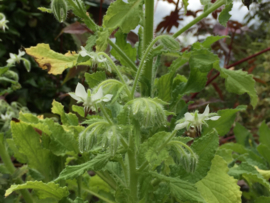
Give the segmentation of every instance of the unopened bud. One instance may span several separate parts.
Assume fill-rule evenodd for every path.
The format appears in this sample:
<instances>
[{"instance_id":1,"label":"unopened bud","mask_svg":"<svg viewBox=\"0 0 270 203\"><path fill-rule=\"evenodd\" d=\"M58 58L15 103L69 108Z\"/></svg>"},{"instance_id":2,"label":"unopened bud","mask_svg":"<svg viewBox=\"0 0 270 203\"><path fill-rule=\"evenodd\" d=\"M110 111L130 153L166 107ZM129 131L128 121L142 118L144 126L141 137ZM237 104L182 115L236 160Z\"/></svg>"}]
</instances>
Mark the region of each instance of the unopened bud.
<instances>
[{"instance_id":1,"label":"unopened bud","mask_svg":"<svg viewBox=\"0 0 270 203\"><path fill-rule=\"evenodd\" d=\"M52 0L51 4L51 8L52 12L57 20L60 22L66 21L65 20L67 17L68 6L65 0Z\"/></svg>"},{"instance_id":2,"label":"unopened bud","mask_svg":"<svg viewBox=\"0 0 270 203\"><path fill-rule=\"evenodd\" d=\"M169 35L164 35L160 38L160 42L166 47L171 50L179 50L180 48L179 42L177 41L176 40L176 39Z\"/></svg>"},{"instance_id":3,"label":"unopened bud","mask_svg":"<svg viewBox=\"0 0 270 203\"><path fill-rule=\"evenodd\" d=\"M182 165L185 170L190 173L193 173L195 171L197 164L197 157L191 154L185 153L184 153L182 157Z\"/></svg>"}]
</instances>

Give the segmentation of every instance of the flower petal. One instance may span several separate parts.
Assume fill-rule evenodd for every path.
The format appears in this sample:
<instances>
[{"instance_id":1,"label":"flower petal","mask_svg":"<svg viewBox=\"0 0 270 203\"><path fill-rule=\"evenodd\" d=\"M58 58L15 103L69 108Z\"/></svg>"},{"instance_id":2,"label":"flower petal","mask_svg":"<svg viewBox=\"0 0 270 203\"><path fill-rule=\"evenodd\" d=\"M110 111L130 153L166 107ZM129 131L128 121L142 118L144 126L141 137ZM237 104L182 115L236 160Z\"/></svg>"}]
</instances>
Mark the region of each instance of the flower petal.
<instances>
[{"instance_id":1,"label":"flower petal","mask_svg":"<svg viewBox=\"0 0 270 203\"><path fill-rule=\"evenodd\" d=\"M100 87L97 92L98 93L93 94L91 98L93 102L102 98L103 96L103 92L102 87Z\"/></svg>"},{"instance_id":2,"label":"flower petal","mask_svg":"<svg viewBox=\"0 0 270 203\"><path fill-rule=\"evenodd\" d=\"M209 105L207 105L203 113L204 116L208 116L210 111Z\"/></svg>"},{"instance_id":3,"label":"flower petal","mask_svg":"<svg viewBox=\"0 0 270 203\"><path fill-rule=\"evenodd\" d=\"M84 100L88 99L87 98L87 94L86 91L84 87L81 83L78 83L76 87L75 92L76 96L80 97Z\"/></svg>"},{"instance_id":4,"label":"flower petal","mask_svg":"<svg viewBox=\"0 0 270 203\"><path fill-rule=\"evenodd\" d=\"M194 121L194 115L192 115L192 114L188 112L186 113L185 113L184 117L185 115L185 120L188 121Z\"/></svg>"},{"instance_id":5,"label":"flower petal","mask_svg":"<svg viewBox=\"0 0 270 203\"><path fill-rule=\"evenodd\" d=\"M71 97L79 102L83 102L81 101L83 100L74 93L68 93Z\"/></svg>"},{"instance_id":6,"label":"flower petal","mask_svg":"<svg viewBox=\"0 0 270 203\"><path fill-rule=\"evenodd\" d=\"M82 57L89 56L90 56L86 49L82 46L81 47L81 51L79 53Z\"/></svg>"},{"instance_id":7,"label":"flower petal","mask_svg":"<svg viewBox=\"0 0 270 203\"><path fill-rule=\"evenodd\" d=\"M189 125L189 124L190 123L185 121L184 123L180 123L176 125L174 130L179 130L185 128Z\"/></svg>"},{"instance_id":8,"label":"flower petal","mask_svg":"<svg viewBox=\"0 0 270 203\"><path fill-rule=\"evenodd\" d=\"M214 116L207 119L211 120L217 120L221 117L219 116Z\"/></svg>"},{"instance_id":9,"label":"flower petal","mask_svg":"<svg viewBox=\"0 0 270 203\"><path fill-rule=\"evenodd\" d=\"M113 96L112 94L108 94L104 96L102 100L102 101L106 102L110 101Z\"/></svg>"}]
</instances>

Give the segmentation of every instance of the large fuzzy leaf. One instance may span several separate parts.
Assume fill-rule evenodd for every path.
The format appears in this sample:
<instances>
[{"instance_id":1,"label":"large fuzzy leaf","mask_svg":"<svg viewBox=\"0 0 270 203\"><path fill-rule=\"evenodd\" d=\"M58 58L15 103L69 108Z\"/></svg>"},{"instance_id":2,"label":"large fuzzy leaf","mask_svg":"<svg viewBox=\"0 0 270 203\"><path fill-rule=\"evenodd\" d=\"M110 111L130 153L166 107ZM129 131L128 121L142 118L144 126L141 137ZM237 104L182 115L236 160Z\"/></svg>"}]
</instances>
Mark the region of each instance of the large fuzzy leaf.
<instances>
[{"instance_id":1,"label":"large fuzzy leaf","mask_svg":"<svg viewBox=\"0 0 270 203\"><path fill-rule=\"evenodd\" d=\"M155 173L151 173L151 175L152 175L160 180L165 181L168 185L170 189L171 195L175 197L179 202L185 202L198 203L200 202L205 203L204 199L202 197L198 191L195 185L189 182L181 180L180 178L173 178L164 176L160 174Z\"/></svg>"},{"instance_id":2,"label":"large fuzzy leaf","mask_svg":"<svg viewBox=\"0 0 270 203\"><path fill-rule=\"evenodd\" d=\"M19 149L19 152L27 157L27 162L29 166L36 169L40 172L47 178L49 178L51 172L50 168L51 160L51 155L49 150L45 149L42 147L42 143L40 141L40 135L30 126L24 123L19 123L11 122L11 129L13 137L15 143Z\"/></svg>"},{"instance_id":3,"label":"large fuzzy leaf","mask_svg":"<svg viewBox=\"0 0 270 203\"><path fill-rule=\"evenodd\" d=\"M264 120L264 123L263 121L259 129L259 139L260 143L264 144L268 146L270 146L270 130L266 124Z\"/></svg>"},{"instance_id":4,"label":"large fuzzy leaf","mask_svg":"<svg viewBox=\"0 0 270 203\"><path fill-rule=\"evenodd\" d=\"M40 199L53 198L57 200L61 200L62 198L67 196L69 195L68 188L66 187L61 187L57 184L53 182L48 183L44 183L40 181L29 181L24 184L18 185L11 185L11 187L6 191L5 196L7 196L11 194L13 192L17 190L26 189L32 189L37 191L38 196Z\"/></svg>"},{"instance_id":5,"label":"large fuzzy leaf","mask_svg":"<svg viewBox=\"0 0 270 203\"><path fill-rule=\"evenodd\" d=\"M252 76L253 75L251 75L244 71L240 70L235 71L223 68L221 68L217 66L214 67L221 72L220 73L221 77L225 78L226 84L225 82L226 90L229 92L241 95L245 93L249 94L251 100L251 104L255 109L255 105L256 107L258 101L258 97L256 93L255 86L255 82Z\"/></svg>"},{"instance_id":6,"label":"large fuzzy leaf","mask_svg":"<svg viewBox=\"0 0 270 203\"><path fill-rule=\"evenodd\" d=\"M210 170L205 178L196 183L197 188L201 195L206 201L208 203L241 203L241 193L240 188L237 184L237 180L227 174L228 170L227 164L223 159L222 157L216 155L212 161L211 169Z\"/></svg>"},{"instance_id":7,"label":"large fuzzy leaf","mask_svg":"<svg viewBox=\"0 0 270 203\"><path fill-rule=\"evenodd\" d=\"M143 7L142 9L143 4L143 0L129 0L128 3L123 2L125 1L120 0L116 0L116 1L112 3L108 9L106 14L104 17L103 25L107 28L111 28L116 29L114 28L120 27L123 32L127 33L131 30L136 28L136 27L139 23L143 14Z\"/></svg>"},{"instance_id":8,"label":"large fuzzy leaf","mask_svg":"<svg viewBox=\"0 0 270 203\"><path fill-rule=\"evenodd\" d=\"M111 154L100 154L96 156L96 157L89 161L80 165L68 166L61 172L57 180L66 179L64 180L76 178L81 175L86 171L91 169L92 170L99 170L105 166L109 159L110 155Z\"/></svg>"},{"instance_id":9,"label":"large fuzzy leaf","mask_svg":"<svg viewBox=\"0 0 270 203\"><path fill-rule=\"evenodd\" d=\"M62 73L65 69L70 68L76 65L76 60L77 62L78 55L69 52L64 55L53 51L48 44L38 44L37 46L28 48L25 49L26 53L34 58L35 60L42 69L47 70L49 74L57 75L58 74L62 74Z\"/></svg>"},{"instance_id":10,"label":"large fuzzy leaf","mask_svg":"<svg viewBox=\"0 0 270 203\"><path fill-rule=\"evenodd\" d=\"M103 71L98 71L96 72L91 74L87 73L85 73L85 79L90 88L93 88L98 85L98 84L106 79L106 73Z\"/></svg>"}]
</instances>

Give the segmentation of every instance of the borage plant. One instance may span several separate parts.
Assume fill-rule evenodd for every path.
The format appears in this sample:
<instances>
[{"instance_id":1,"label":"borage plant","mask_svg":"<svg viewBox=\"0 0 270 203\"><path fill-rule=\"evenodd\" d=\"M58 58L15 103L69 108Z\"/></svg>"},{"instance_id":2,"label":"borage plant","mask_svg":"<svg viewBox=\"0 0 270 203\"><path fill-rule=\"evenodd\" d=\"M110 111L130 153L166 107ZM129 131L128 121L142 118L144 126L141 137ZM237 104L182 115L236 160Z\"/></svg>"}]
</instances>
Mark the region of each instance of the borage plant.
<instances>
[{"instance_id":1,"label":"borage plant","mask_svg":"<svg viewBox=\"0 0 270 203\"><path fill-rule=\"evenodd\" d=\"M227 174L228 170L227 162L216 151L219 145L218 136L227 133L234 121L236 112L245 109L241 106L235 109L222 110L216 114L211 113L207 105L203 114L197 112L187 113L187 105L183 99L184 96L202 90L207 82L207 74L213 68L220 72L220 76L225 78L227 91L239 94L246 93L250 95L252 107L256 105L257 99L252 76L244 72L225 69L219 66L219 57L210 51L211 44L226 36L210 36L203 42L193 44L191 51L180 53L180 45L177 39L182 33L220 7L226 5L219 16L220 23L225 26L230 17L229 12L232 7L232 0L217 0L214 4L209 0L200 1L205 6L202 14L173 35L161 35L154 38L153 29L154 0L130 0L126 3L121 0L117 0L109 6L101 27L97 26L89 16L82 0L52 0L51 9L39 8L44 11L52 12L60 22L65 20L67 10L71 9L94 34L89 37L86 45L79 54L71 51L64 55L51 51L49 45L43 44L25 49L26 53L33 57L42 69L48 69L49 74L61 74L65 69L78 65L89 65L100 70L91 74L85 72L85 80L89 87L87 89L79 82L75 91L68 94L80 105L73 105L72 109L76 114L64 112L64 108L59 102L53 101L52 113L60 115L61 125L50 118L43 119L30 114L20 114L19 122L10 122L13 138L8 141L19 149L13 155L23 163L27 163L30 171L27 183L11 186L6 192L6 196L17 190L21 190L26 202L84 202L91 195L98 197L100 202L138 203L151 202L201 202L214 203L218 202L234 203L241 202L241 192L236 179ZM162 55L168 55L176 58L163 76L156 77ZM126 40L127 33L139 26L139 41L134 48ZM190 69L189 79L176 71L188 62ZM183 133L187 127L195 130L199 138L184 137ZM118 28L115 44L110 38L111 33ZM113 71L114 78L106 79L106 71ZM189 1L185 0L183 3L186 9ZM118 60L121 65L116 65L113 59ZM105 53L109 44L112 49ZM27 189L33 189L31 194Z\"/></svg>"}]
</instances>

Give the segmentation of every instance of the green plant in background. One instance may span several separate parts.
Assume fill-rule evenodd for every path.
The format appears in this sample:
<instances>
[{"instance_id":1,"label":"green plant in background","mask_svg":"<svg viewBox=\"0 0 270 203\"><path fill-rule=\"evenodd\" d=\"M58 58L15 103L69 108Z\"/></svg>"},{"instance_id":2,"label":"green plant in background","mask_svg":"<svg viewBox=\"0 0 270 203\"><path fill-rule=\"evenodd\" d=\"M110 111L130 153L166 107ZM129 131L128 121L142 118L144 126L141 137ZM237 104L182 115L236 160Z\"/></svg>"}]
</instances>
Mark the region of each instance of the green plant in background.
<instances>
[{"instance_id":1,"label":"green plant in background","mask_svg":"<svg viewBox=\"0 0 270 203\"><path fill-rule=\"evenodd\" d=\"M203 90L207 81L207 75L212 68L216 69L225 80L227 91L241 95L247 93L250 97L251 106L255 107L258 101L252 76L240 70L236 71L220 68L218 56L210 51L210 45L226 36L211 36L201 43L194 43L191 50L181 53L179 43L176 38L185 31L221 6L226 5L219 17L220 24L226 25L233 2L229 0L219 0L212 4L210 0L200 1L204 6L204 12L173 35L161 35L154 38L153 27L154 0L130 0L126 3L118 0L111 4L104 18L102 27L97 26L87 13L84 3L80 0L55 0L51 4L55 17L62 22L66 8L54 7L56 2L68 7L95 33L89 37L86 45L79 54L72 52L61 54L51 50L49 45L41 44L25 49L26 53L34 58L40 67L55 75L60 74L65 70L79 64L89 65L100 70L91 74L85 72L85 83L89 86L88 90L79 82L74 92L65 92L83 106L72 105L72 113L65 113L63 105L55 100L52 104L52 113L60 117L59 123L51 118L41 118L29 113L19 113L19 122L10 122L12 139L1 134L1 157L10 174L18 174L14 180L19 180L6 191L5 197L14 192L21 192L25 202L90 202L92 196L98 197L100 202L138 203L151 202L201 202L205 203L228 202L234 203L241 202L242 193L235 178L239 178L229 171L240 166L228 164L228 158L232 152L219 147L219 137L228 133L235 119L237 112L245 110L246 106L239 106L234 109L221 110L216 113L210 113L208 105L202 115L197 111L188 114L187 105L183 99L185 95ZM166 72L158 78L156 74L160 64L160 57L165 54L176 58ZM139 42L134 48L124 40L127 33L139 25ZM25 165L24 172L16 172L7 153L8 147L12 150L17 160ZM177 73L177 70L189 61L190 74L188 79ZM194 138L182 136L186 127L194 129L200 137ZM115 28L119 28L116 34L116 44L108 38ZM117 77L107 78L106 71L112 71ZM26 175L26 183L21 183L21 175ZM119 61L121 65L116 65L111 56ZM254 201L259 195L249 195ZM186 8L189 1L183 1ZM253 162L250 167L256 166L261 168ZM105 53L109 44L111 49ZM268 193L263 193L267 200Z\"/></svg>"}]
</instances>

